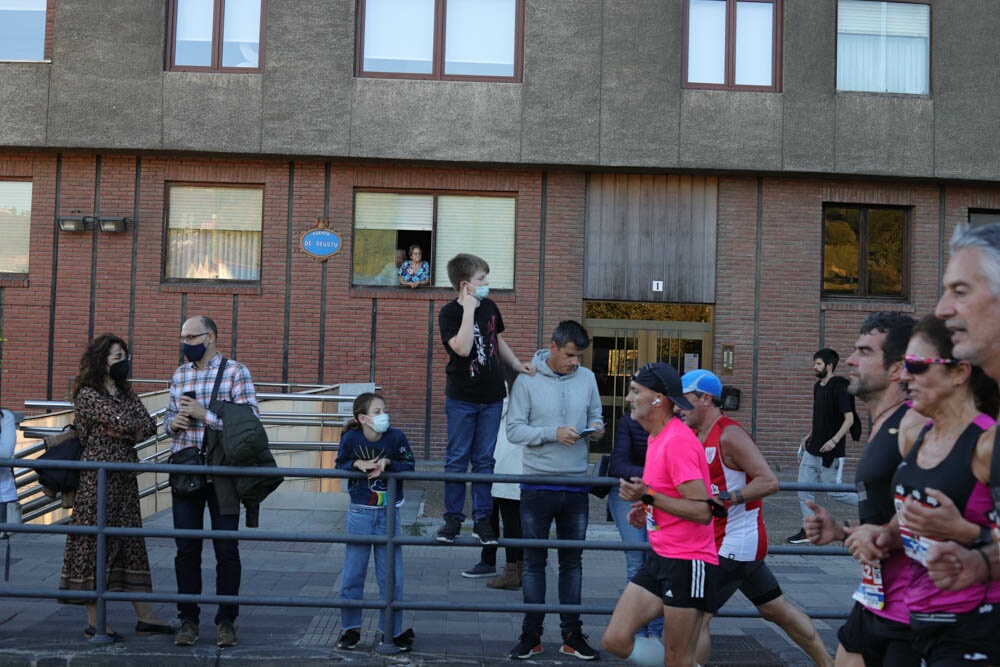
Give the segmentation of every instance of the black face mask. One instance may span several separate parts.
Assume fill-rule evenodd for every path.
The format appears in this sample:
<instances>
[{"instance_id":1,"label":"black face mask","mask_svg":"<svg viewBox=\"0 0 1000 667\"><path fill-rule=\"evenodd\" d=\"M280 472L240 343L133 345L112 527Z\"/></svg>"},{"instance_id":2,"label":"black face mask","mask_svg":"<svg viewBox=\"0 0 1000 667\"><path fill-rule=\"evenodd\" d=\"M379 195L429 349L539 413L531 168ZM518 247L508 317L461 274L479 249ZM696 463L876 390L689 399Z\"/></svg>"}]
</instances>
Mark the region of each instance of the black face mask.
<instances>
[{"instance_id":1,"label":"black face mask","mask_svg":"<svg viewBox=\"0 0 1000 667\"><path fill-rule=\"evenodd\" d=\"M195 345L185 343L183 346L183 353L186 359L191 363L195 363L202 359L206 352L206 347L203 343Z\"/></svg>"},{"instance_id":2,"label":"black face mask","mask_svg":"<svg viewBox=\"0 0 1000 667\"><path fill-rule=\"evenodd\" d=\"M125 380L128 378L130 371L130 361L126 358L111 365L108 374L115 382L120 382Z\"/></svg>"}]
</instances>

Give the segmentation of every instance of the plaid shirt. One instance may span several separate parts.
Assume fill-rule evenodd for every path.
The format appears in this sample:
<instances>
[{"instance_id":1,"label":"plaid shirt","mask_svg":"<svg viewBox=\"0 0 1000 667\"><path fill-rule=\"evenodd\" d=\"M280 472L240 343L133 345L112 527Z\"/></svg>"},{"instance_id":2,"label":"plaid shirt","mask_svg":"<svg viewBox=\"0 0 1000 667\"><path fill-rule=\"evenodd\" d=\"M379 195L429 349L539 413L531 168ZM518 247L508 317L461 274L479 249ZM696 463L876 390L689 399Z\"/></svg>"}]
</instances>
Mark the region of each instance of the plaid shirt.
<instances>
[{"instance_id":1,"label":"plaid shirt","mask_svg":"<svg viewBox=\"0 0 1000 667\"><path fill-rule=\"evenodd\" d=\"M170 396L164 420L164 430L173 440L171 450L175 452L186 447L201 446L203 441L206 426L221 431L223 427L223 420L208 408L217 373L222 359L222 353L217 353L206 365L205 369L197 369L192 362L181 366L174 372L170 385ZM221 400L250 405L255 414L259 415L255 391L249 371L245 365L229 359L224 370L217 398ZM179 412L179 400L187 391L195 391L197 400L207 409L205 421L194 421L192 427L175 433L171 428L171 424Z\"/></svg>"}]
</instances>

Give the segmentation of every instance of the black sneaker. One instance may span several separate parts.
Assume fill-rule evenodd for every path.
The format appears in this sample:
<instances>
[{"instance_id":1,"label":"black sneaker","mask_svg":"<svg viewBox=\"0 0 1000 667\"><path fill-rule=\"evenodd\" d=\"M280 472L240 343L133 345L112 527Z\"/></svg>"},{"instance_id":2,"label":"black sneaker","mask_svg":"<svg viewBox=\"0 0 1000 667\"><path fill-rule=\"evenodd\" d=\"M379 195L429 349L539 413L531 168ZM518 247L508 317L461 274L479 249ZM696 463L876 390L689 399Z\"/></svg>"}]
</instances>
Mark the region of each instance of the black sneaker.
<instances>
[{"instance_id":1,"label":"black sneaker","mask_svg":"<svg viewBox=\"0 0 1000 667\"><path fill-rule=\"evenodd\" d=\"M403 652L407 652L411 650L415 639L415 635L412 628L406 630L398 636L393 639L393 644Z\"/></svg>"},{"instance_id":2,"label":"black sneaker","mask_svg":"<svg viewBox=\"0 0 1000 667\"><path fill-rule=\"evenodd\" d=\"M478 578L491 577L496 574L496 569L495 565L490 565L482 561L480 561L475 565L461 573L464 578Z\"/></svg>"},{"instance_id":3,"label":"black sneaker","mask_svg":"<svg viewBox=\"0 0 1000 667\"><path fill-rule=\"evenodd\" d=\"M486 545L494 545L498 544L498 537L492 526L488 518L483 518L474 521L472 533L474 537L478 538L481 544Z\"/></svg>"},{"instance_id":4,"label":"black sneaker","mask_svg":"<svg viewBox=\"0 0 1000 667\"><path fill-rule=\"evenodd\" d=\"M445 517L445 522L443 526L439 528L435 536L437 541L448 543L453 543L461 530L461 520L453 516Z\"/></svg>"},{"instance_id":5,"label":"black sneaker","mask_svg":"<svg viewBox=\"0 0 1000 667\"><path fill-rule=\"evenodd\" d=\"M513 649L509 652L508 657L512 659L527 659L539 654L543 651L540 641L540 635L529 632L522 632L518 642Z\"/></svg>"},{"instance_id":6,"label":"black sneaker","mask_svg":"<svg viewBox=\"0 0 1000 667\"><path fill-rule=\"evenodd\" d=\"M350 650L354 649L359 645L361 638L360 631L356 628L352 628L344 631L343 633L337 642L337 648L341 649Z\"/></svg>"},{"instance_id":7,"label":"black sneaker","mask_svg":"<svg viewBox=\"0 0 1000 667\"><path fill-rule=\"evenodd\" d=\"M789 537L785 540L790 544L809 544L810 542L804 531L804 529L800 529L797 533Z\"/></svg>"},{"instance_id":8,"label":"black sneaker","mask_svg":"<svg viewBox=\"0 0 1000 667\"><path fill-rule=\"evenodd\" d=\"M599 652L590 647L586 640L588 636L578 632L567 634L564 638L564 642L560 649L560 653L568 655L584 660L593 660L599 658Z\"/></svg>"}]
</instances>

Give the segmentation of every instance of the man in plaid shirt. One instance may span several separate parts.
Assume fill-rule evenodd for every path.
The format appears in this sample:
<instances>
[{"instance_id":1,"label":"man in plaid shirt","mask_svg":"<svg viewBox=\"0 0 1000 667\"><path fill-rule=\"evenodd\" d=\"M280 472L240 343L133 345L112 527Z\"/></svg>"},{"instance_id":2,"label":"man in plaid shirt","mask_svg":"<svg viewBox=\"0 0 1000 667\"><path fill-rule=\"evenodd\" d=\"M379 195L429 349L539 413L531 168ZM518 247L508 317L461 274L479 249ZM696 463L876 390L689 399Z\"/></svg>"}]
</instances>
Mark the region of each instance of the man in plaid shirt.
<instances>
[{"instance_id":1,"label":"man in plaid shirt","mask_svg":"<svg viewBox=\"0 0 1000 667\"><path fill-rule=\"evenodd\" d=\"M217 349L218 330L214 321L204 316L195 316L183 323L180 338L187 362L174 372L170 385L170 396L164 420L165 431L172 439L172 452L191 446L202 448L206 428L222 431L222 419L207 408L223 356ZM213 530L238 530L239 507L221 507L217 488L233 482L231 477L217 477L202 491L188 497L172 493L173 524L176 529L204 529L204 509L207 505ZM201 569L202 538L176 538L177 556L174 562L179 594L200 594L202 590ZM213 542L217 563L216 593L222 595L238 595L241 577L241 566L237 540L216 538ZM228 402L248 404L258 413L255 389L246 365L227 359L217 398ZM175 635L175 645L191 646L199 639L199 606L195 603L178 603L178 614L182 624ZM234 623L239 611L237 604L221 604L215 617L218 647L235 646L237 641Z\"/></svg>"}]
</instances>

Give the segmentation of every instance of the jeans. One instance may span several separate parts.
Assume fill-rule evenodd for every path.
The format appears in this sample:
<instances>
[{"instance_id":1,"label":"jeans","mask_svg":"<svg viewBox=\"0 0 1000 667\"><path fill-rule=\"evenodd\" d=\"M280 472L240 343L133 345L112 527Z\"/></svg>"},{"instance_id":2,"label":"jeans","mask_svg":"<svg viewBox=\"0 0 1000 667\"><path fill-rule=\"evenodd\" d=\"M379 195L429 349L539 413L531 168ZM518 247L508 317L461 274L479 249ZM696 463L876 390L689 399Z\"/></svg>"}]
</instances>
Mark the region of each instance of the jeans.
<instances>
[{"instance_id":1,"label":"jeans","mask_svg":"<svg viewBox=\"0 0 1000 667\"><path fill-rule=\"evenodd\" d=\"M827 468L822 466L822 457L813 455L803 450L802 459L799 466L797 482L802 483L813 483L836 484L842 483L842 478L844 458L835 458L831 466ZM858 493L839 491L828 493L834 500L854 506L858 505ZM815 493L811 491L799 491L798 495L803 518L813 515L812 511L807 507L806 501L815 501Z\"/></svg>"},{"instance_id":2,"label":"jeans","mask_svg":"<svg viewBox=\"0 0 1000 667\"><path fill-rule=\"evenodd\" d=\"M445 409L447 418L448 438L445 467L446 472L467 473L471 462L472 473L493 474L495 462L493 456L502 415L503 401L482 404L468 402L446 397ZM472 515L474 520L488 519L492 511L491 482L472 483ZM454 516L464 521L465 482L445 482L445 517Z\"/></svg>"},{"instance_id":3,"label":"jeans","mask_svg":"<svg viewBox=\"0 0 1000 667\"><path fill-rule=\"evenodd\" d=\"M589 494L581 492L523 489L521 496L521 511L522 533L524 539L547 539L553 521L555 521L557 538L564 540L582 540L586 538L589 509ZM578 605L581 601L582 573L582 549L570 548L558 548L559 571L558 576L559 604ZM546 577L547 549L524 548L525 562L522 579L523 603L544 603L546 598ZM521 631L542 635L543 629L544 613L530 612L525 614ZM561 635L581 632L582 624L578 613L561 613L560 618Z\"/></svg>"},{"instance_id":4,"label":"jeans","mask_svg":"<svg viewBox=\"0 0 1000 667\"><path fill-rule=\"evenodd\" d=\"M221 515L214 488L211 484L193 496L181 496L172 492L172 512L174 529L204 529L204 510L208 507L212 530L238 530L239 514ZM200 594L202 590L202 538L175 538L177 553L175 560L175 572L179 594ZM241 581L241 565L237 539L214 539L213 544L216 561L216 595L238 595ZM177 604L179 619L198 625L200 613L199 604L186 602ZM238 615L238 604L220 604L215 619L216 626L223 621L234 622Z\"/></svg>"},{"instance_id":5,"label":"jeans","mask_svg":"<svg viewBox=\"0 0 1000 667\"><path fill-rule=\"evenodd\" d=\"M344 599L362 600L369 561L369 553L374 551L375 569L376 579L381 598L386 599L385 583L386 575L386 547L382 545L362 544L346 544L343 565L340 596ZM372 509L362 505L350 504L347 516L347 534L352 535L385 535L387 508ZM403 591L403 576L402 555L400 546L396 545L394 554L395 580L395 589L394 600L401 600ZM342 608L342 629L361 628L363 608ZM398 637L402 632L402 612L397 610L394 615L392 637ZM384 632L384 614L379 614L378 630ZM400 535L400 527L397 514L394 535Z\"/></svg>"},{"instance_id":6,"label":"jeans","mask_svg":"<svg viewBox=\"0 0 1000 667\"><path fill-rule=\"evenodd\" d=\"M629 524L628 515L632 508L632 503L621 498L616 488L613 487L608 497L608 507L622 540L623 544L639 544L648 543L647 533L645 527L638 529ZM650 552L640 551L625 551L626 562L627 582L630 582L648 557ZM639 629L637 636L661 638L663 634L663 619L662 615Z\"/></svg>"}]
</instances>

